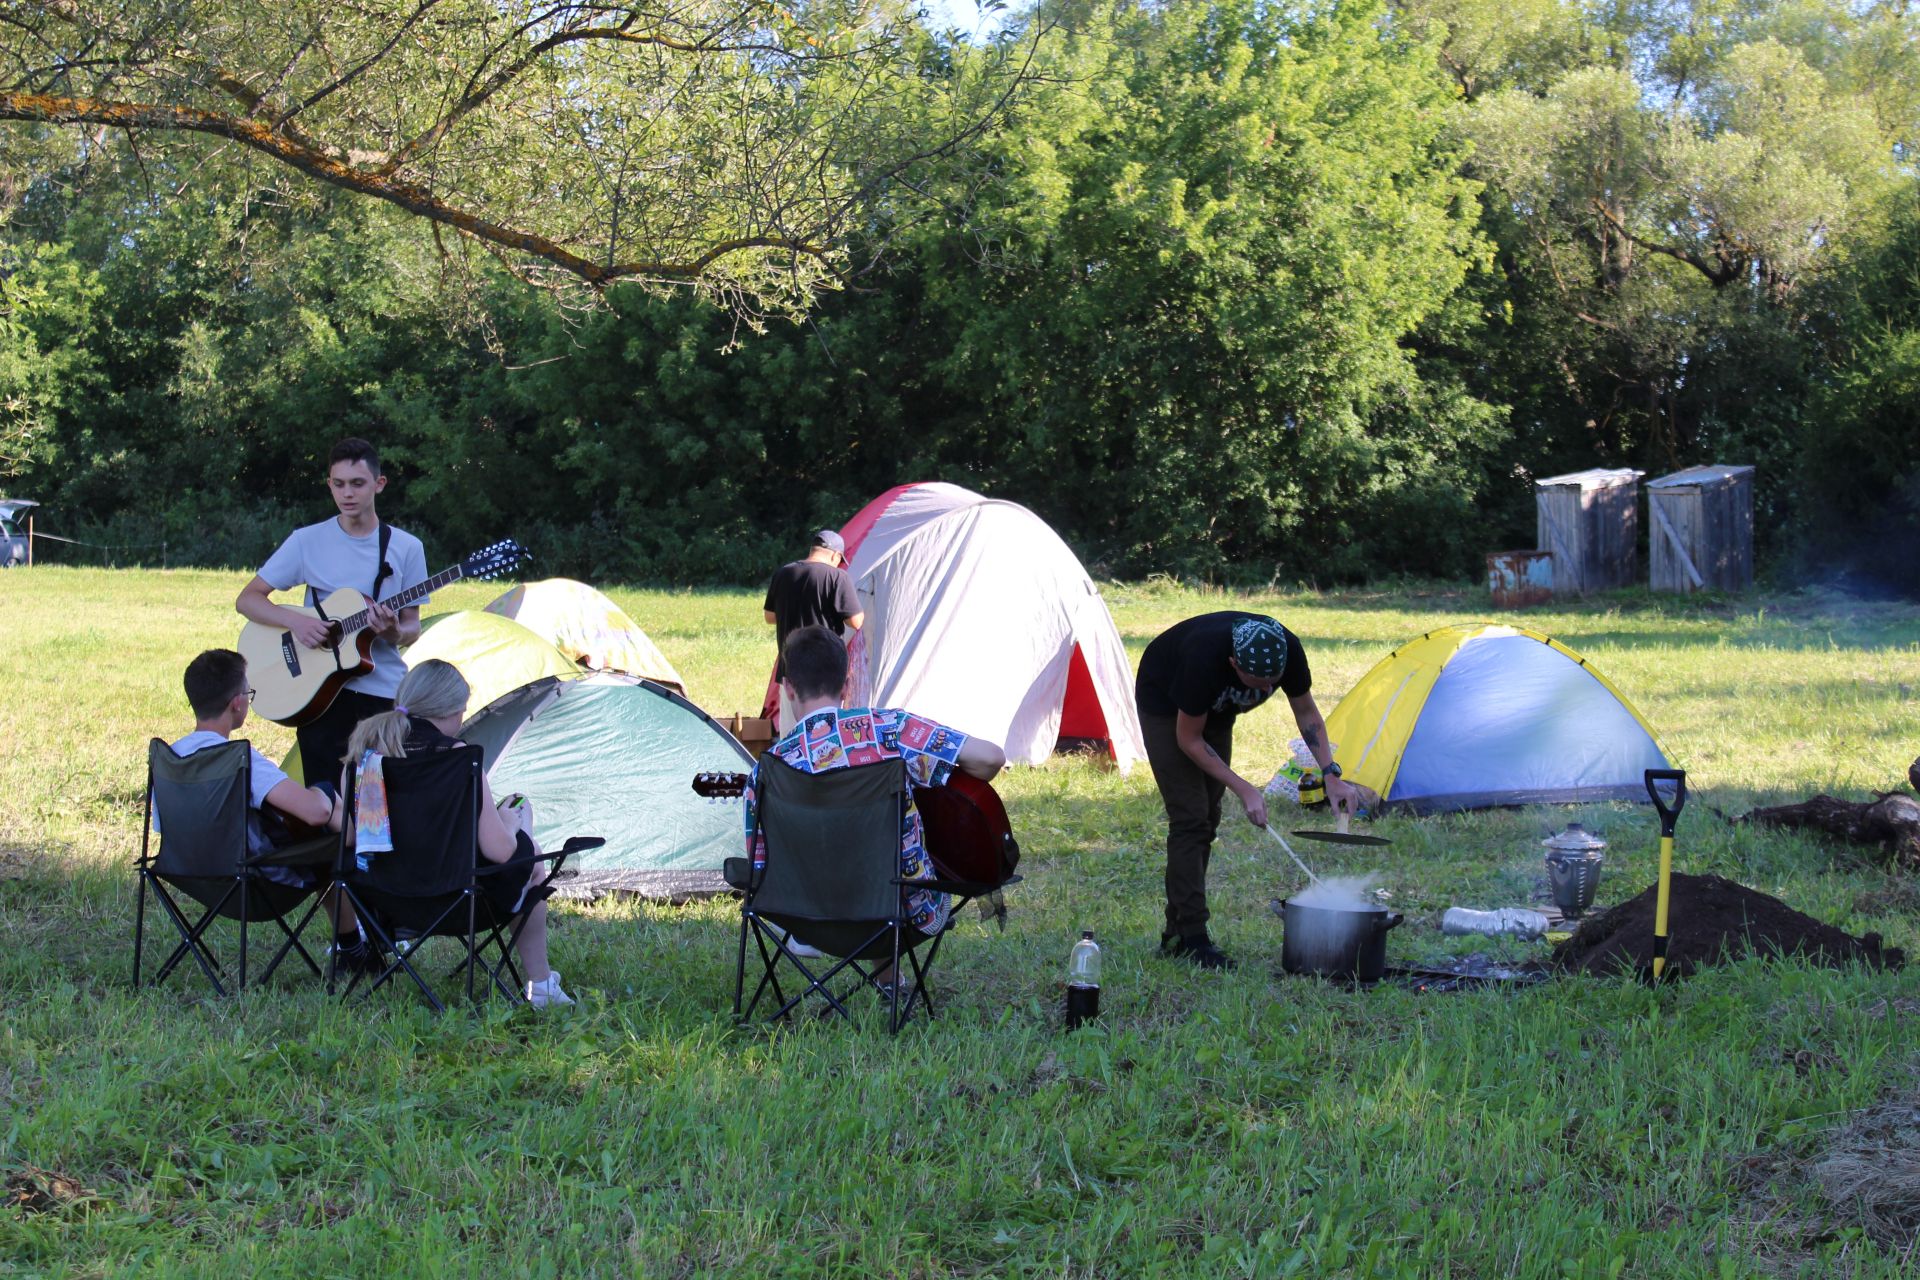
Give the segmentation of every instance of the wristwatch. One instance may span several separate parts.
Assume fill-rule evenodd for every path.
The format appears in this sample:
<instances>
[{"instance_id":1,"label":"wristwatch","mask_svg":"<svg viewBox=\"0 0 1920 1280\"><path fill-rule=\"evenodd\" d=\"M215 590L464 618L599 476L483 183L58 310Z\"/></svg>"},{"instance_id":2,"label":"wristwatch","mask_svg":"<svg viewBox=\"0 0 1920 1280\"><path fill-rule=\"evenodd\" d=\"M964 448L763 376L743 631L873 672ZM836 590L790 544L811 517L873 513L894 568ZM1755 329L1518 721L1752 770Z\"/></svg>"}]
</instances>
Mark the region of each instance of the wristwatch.
<instances>
[{"instance_id":1,"label":"wristwatch","mask_svg":"<svg viewBox=\"0 0 1920 1280\"><path fill-rule=\"evenodd\" d=\"M1330 761L1322 770L1324 776L1337 777L1343 777L1343 769L1337 761Z\"/></svg>"}]
</instances>

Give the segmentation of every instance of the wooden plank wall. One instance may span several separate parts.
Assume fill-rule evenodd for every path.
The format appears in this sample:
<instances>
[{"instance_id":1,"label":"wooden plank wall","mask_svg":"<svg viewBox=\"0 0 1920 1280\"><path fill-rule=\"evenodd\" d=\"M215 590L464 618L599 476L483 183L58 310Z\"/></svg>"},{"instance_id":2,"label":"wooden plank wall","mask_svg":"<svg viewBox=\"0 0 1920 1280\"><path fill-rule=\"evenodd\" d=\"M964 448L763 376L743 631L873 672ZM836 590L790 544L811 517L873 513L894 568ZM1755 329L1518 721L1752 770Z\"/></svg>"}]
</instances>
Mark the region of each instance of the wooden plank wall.
<instances>
[{"instance_id":1,"label":"wooden plank wall","mask_svg":"<svg viewBox=\"0 0 1920 1280\"><path fill-rule=\"evenodd\" d=\"M1588 590L1601 590L1634 585L1638 578L1638 524L1639 484L1621 483L1588 491Z\"/></svg>"},{"instance_id":2,"label":"wooden plank wall","mask_svg":"<svg viewBox=\"0 0 1920 1280\"><path fill-rule=\"evenodd\" d=\"M1649 488L1649 502L1658 504L1701 577L1704 590L1744 591L1753 584L1752 472L1743 472L1698 486ZM1651 583L1653 590L1685 593L1696 589L1658 518L1650 527Z\"/></svg>"},{"instance_id":3,"label":"wooden plank wall","mask_svg":"<svg viewBox=\"0 0 1920 1280\"><path fill-rule=\"evenodd\" d=\"M1638 564L1638 484L1620 484L1584 489L1576 484L1536 487L1537 538L1540 548L1554 553L1553 581L1555 594L1579 594L1631 585L1636 581Z\"/></svg>"},{"instance_id":4,"label":"wooden plank wall","mask_svg":"<svg viewBox=\"0 0 1920 1280\"><path fill-rule=\"evenodd\" d=\"M1581 594L1586 591L1585 552L1586 543L1582 533L1581 491L1576 485L1555 485L1536 488L1537 543L1539 548L1550 552L1554 557L1552 573L1555 594Z\"/></svg>"}]
</instances>

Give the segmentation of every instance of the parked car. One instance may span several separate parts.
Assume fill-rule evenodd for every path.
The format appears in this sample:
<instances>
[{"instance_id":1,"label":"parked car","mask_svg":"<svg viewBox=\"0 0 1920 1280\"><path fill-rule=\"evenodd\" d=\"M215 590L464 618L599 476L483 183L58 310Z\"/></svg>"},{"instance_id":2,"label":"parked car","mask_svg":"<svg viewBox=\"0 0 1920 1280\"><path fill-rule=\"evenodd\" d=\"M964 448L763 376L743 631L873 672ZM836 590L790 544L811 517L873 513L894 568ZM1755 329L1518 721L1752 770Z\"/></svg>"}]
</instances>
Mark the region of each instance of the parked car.
<instances>
[{"instance_id":1,"label":"parked car","mask_svg":"<svg viewBox=\"0 0 1920 1280\"><path fill-rule=\"evenodd\" d=\"M24 519L27 510L39 505L32 501L16 499L0 499L0 570L28 563L30 553Z\"/></svg>"}]
</instances>

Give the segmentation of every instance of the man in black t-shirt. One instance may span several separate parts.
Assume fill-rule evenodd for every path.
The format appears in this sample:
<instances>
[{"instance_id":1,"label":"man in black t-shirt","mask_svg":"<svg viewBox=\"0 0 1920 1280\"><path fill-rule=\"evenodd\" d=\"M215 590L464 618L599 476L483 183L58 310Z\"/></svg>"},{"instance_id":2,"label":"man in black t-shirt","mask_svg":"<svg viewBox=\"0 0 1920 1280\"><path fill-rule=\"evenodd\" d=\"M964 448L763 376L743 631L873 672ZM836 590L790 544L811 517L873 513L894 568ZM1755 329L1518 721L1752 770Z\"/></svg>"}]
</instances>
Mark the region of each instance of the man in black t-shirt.
<instances>
[{"instance_id":1,"label":"man in black t-shirt","mask_svg":"<svg viewBox=\"0 0 1920 1280\"><path fill-rule=\"evenodd\" d=\"M1231 788L1256 826L1265 827L1267 816L1263 791L1230 768L1234 719L1265 702L1277 688L1286 695L1305 744L1326 773L1326 794L1336 809L1351 812L1355 792L1341 777L1328 744L1325 722L1311 694L1311 668L1297 637L1272 617L1228 610L1189 618L1156 637L1143 653L1136 679L1136 698L1148 758L1168 816L1166 910L1161 949L1209 969L1233 967L1208 937L1205 877L1225 791Z\"/></svg>"},{"instance_id":2,"label":"man in black t-shirt","mask_svg":"<svg viewBox=\"0 0 1920 1280\"><path fill-rule=\"evenodd\" d=\"M864 618L851 577L845 570L845 544L838 532L823 529L815 534L807 558L784 565L772 575L763 606L766 621L776 627L776 645L782 650L789 633L808 626L823 626L843 638L863 625ZM791 727L795 719L785 688L781 685L778 724L782 731ZM781 674L777 666L773 677L777 685Z\"/></svg>"}]
</instances>

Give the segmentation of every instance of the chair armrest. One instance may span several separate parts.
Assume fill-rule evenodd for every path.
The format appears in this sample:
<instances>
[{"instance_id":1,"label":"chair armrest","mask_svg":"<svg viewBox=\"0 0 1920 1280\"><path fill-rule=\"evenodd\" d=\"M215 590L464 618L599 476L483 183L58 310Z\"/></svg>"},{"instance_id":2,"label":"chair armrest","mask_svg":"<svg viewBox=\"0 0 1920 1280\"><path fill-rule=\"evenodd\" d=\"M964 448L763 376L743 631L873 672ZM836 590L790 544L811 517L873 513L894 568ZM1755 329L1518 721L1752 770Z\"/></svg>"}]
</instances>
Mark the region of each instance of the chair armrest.
<instances>
[{"instance_id":1,"label":"chair armrest","mask_svg":"<svg viewBox=\"0 0 1920 1280\"><path fill-rule=\"evenodd\" d=\"M277 866L315 866L332 864L337 857L340 837L336 834L312 838L248 858L244 864L251 868Z\"/></svg>"},{"instance_id":2,"label":"chair armrest","mask_svg":"<svg viewBox=\"0 0 1920 1280\"><path fill-rule=\"evenodd\" d=\"M605 838L593 836L576 836L568 839L557 853L549 855L542 855L543 858L562 857L604 846L606 842Z\"/></svg>"},{"instance_id":3,"label":"chair armrest","mask_svg":"<svg viewBox=\"0 0 1920 1280\"><path fill-rule=\"evenodd\" d=\"M496 863L490 861L476 865L475 872L476 876L498 874L512 868L532 865L544 862L553 862L557 873L560 863L574 851L566 846L560 850L541 854L527 858L513 857L504 862Z\"/></svg>"}]
</instances>

